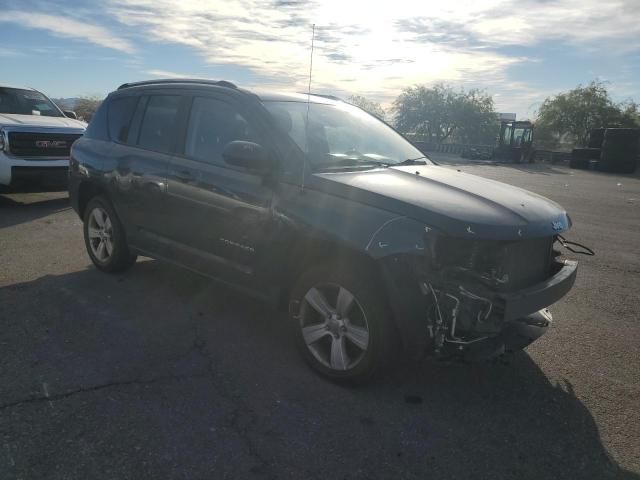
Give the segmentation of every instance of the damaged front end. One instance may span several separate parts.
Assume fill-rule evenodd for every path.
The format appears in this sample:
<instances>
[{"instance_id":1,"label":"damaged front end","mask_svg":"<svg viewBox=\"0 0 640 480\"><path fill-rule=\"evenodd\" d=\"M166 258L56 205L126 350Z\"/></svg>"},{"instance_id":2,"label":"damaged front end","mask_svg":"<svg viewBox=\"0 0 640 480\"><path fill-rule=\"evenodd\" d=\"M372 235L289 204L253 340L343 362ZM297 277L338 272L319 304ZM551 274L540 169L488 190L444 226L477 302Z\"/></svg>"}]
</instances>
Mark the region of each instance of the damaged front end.
<instances>
[{"instance_id":1,"label":"damaged front end","mask_svg":"<svg viewBox=\"0 0 640 480\"><path fill-rule=\"evenodd\" d=\"M426 227L421 241L413 249L394 252L379 259L390 295L395 317L406 347L414 358L429 353L441 356L461 355L470 359L484 358L510 350L522 349L543 334L553 320L547 307L562 298L573 286L577 269L577 262L563 260L558 251L554 250L555 236L510 240L496 240L453 238L442 235ZM381 242L378 246L384 248L388 244Z\"/></svg>"}]
</instances>

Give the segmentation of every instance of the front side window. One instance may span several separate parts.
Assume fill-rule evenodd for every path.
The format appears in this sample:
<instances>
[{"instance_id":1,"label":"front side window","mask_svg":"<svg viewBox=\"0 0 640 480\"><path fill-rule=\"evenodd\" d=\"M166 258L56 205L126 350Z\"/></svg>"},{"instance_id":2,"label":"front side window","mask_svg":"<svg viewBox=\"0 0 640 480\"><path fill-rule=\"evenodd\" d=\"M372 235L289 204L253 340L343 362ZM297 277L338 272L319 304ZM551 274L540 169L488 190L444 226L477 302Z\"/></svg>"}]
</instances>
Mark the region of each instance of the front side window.
<instances>
[{"instance_id":1,"label":"front side window","mask_svg":"<svg viewBox=\"0 0 640 480\"><path fill-rule=\"evenodd\" d=\"M151 150L164 153L169 153L173 152L178 132L177 123L177 117L181 99L180 96L161 95L149 96L149 99L140 130L138 146Z\"/></svg>"},{"instance_id":2,"label":"front side window","mask_svg":"<svg viewBox=\"0 0 640 480\"><path fill-rule=\"evenodd\" d=\"M505 145L509 145L511 144L511 140L512 128L511 126L505 126L503 133L503 144Z\"/></svg>"},{"instance_id":3,"label":"front side window","mask_svg":"<svg viewBox=\"0 0 640 480\"><path fill-rule=\"evenodd\" d=\"M190 158L209 163L221 165L225 164L222 157L222 151L229 142L237 140L250 141L256 142L256 136L248 121L232 105L216 99L203 97L195 97L192 104L185 146L185 155Z\"/></svg>"},{"instance_id":4,"label":"front side window","mask_svg":"<svg viewBox=\"0 0 640 480\"><path fill-rule=\"evenodd\" d=\"M137 104L139 97L121 97L110 101L108 108L108 125L110 138L115 141L122 143L126 143L127 142L131 120Z\"/></svg>"},{"instance_id":5,"label":"front side window","mask_svg":"<svg viewBox=\"0 0 640 480\"><path fill-rule=\"evenodd\" d=\"M57 107L45 96L39 92L31 90L0 87L0 113L9 114L34 115L53 117L62 117L63 115Z\"/></svg>"},{"instance_id":6,"label":"front side window","mask_svg":"<svg viewBox=\"0 0 640 480\"><path fill-rule=\"evenodd\" d=\"M531 130L524 128L514 128L514 146L518 147L530 141Z\"/></svg>"},{"instance_id":7,"label":"front side window","mask_svg":"<svg viewBox=\"0 0 640 480\"><path fill-rule=\"evenodd\" d=\"M329 104L279 101L265 101L264 105L270 113L276 126L287 134L295 142L302 152L308 152L308 158L312 167L318 169L334 167L392 165L410 160L425 159L424 154L391 128L373 116L356 107L345 103Z\"/></svg>"}]
</instances>

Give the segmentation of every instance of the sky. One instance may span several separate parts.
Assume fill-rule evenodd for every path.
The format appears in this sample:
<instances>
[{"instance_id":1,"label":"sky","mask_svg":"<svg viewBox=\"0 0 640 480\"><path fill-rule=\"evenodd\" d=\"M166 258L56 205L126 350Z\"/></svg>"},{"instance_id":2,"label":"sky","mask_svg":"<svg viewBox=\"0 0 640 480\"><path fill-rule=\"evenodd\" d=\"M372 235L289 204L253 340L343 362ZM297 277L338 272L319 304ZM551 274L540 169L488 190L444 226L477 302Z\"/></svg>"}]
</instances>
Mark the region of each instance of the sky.
<instances>
[{"instance_id":1,"label":"sky","mask_svg":"<svg viewBox=\"0 0 640 480\"><path fill-rule=\"evenodd\" d=\"M163 77L189 77L225 79L244 87L271 88L297 92L307 90L313 23L315 27L312 91L346 97L355 93L389 106L404 87L445 82L457 88L480 88L493 95L497 111L518 113L518 118L533 118L544 98L595 80L605 81L615 101L640 100L640 0L448 0L393 1L327 0L93 0L81 1L0 0L0 84L34 87L52 97L104 96L124 82Z\"/></svg>"}]
</instances>

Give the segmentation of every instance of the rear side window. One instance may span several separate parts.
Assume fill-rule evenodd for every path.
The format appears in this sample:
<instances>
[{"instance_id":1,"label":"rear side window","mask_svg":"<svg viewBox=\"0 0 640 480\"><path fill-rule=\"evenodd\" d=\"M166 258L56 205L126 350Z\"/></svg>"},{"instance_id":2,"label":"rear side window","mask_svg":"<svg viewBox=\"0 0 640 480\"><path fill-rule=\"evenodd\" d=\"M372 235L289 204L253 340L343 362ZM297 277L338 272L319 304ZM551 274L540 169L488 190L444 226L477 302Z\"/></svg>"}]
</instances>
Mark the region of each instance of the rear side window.
<instances>
[{"instance_id":1,"label":"rear side window","mask_svg":"<svg viewBox=\"0 0 640 480\"><path fill-rule=\"evenodd\" d=\"M223 160L222 153L225 146L231 141L240 140L257 142L256 134L248 121L231 105L222 101L211 98L197 97L193 101L185 145L185 153L187 157L213 164L228 166Z\"/></svg>"},{"instance_id":2,"label":"rear side window","mask_svg":"<svg viewBox=\"0 0 640 480\"><path fill-rule=\"evenodd\" d=\"M165 153L171 153L174 148L178 131L177 124L177 117L181 98L180 96L159 95L155 96L150 96L148 102L140 130L138 145L147 149Z\"/></svg>"},{"instance_id":3,"label":"rear side window","mask_svg":"<svg viewBox=\"0 0 640 480\"><path fill-rule=\"evenodd\" d=\"M124 97L116 98L109 102L108 111L108 115L109 135L112 140L121 143L126 143L128 138L129 130L131 122L139 97L129 97Z\"/></svg>"}]
</instances>

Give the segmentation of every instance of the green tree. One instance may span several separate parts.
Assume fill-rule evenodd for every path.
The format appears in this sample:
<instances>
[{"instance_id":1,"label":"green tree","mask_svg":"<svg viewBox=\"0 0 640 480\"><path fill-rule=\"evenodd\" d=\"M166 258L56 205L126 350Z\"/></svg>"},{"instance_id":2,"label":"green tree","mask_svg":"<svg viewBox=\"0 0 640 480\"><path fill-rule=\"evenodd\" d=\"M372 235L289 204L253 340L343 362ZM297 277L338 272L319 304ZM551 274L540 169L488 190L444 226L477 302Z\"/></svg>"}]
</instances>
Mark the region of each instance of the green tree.
<instances>
[{"instance_id":1,"label":"green tree","mask_svg":"<svg viewBox=\"0 0 640 480\"><path fill-rule=\"evenodd\" d=\"M500 125L497 114L495 110L492 96L483 91L477 89L473 89L467 92L460 92L456 105L455 116L457 119L457 129L453 132L452 136L458 143L494 144L500 129Z\"/></svg>"},{"instance_id":2,"label":"green tree","mask_svg":"<svg viewBox=\"0 0 640 480\"><path fill-rule=\"evenodd\" d=\"M385 119L385 111L381 105L377 102L370 100L365 97L361 95L351 95L347 100L347 102L360 108L377 117L381 119Z\"/></svg>"},{"instance_id":3,"label":"green tree","mask_svg":"<svg viewBox=\"0 0 640 480\"><path fill-rule=\"evenodd\" d=\"M547 98L540 107L536 124L536 135L539 140L548 142L552 144L564 137L568 136L570 140L582 146L587 145L590 130L594 128L619 127L635 127L640 125L638 117L638 106L632 100L619 104L614 103L610 96L604 83L593 80L588 86L579 86L569 91Z\"/></svg>"},{"instance_id":4,"label":"green tree","mask_svg":"<svg viewBox=\"0 0 640 480\"><path fill-rule=\"evenodd\" d=\"M466 92L462 89L457 91L450 85L439 83L431 87L423 86L408 87L398 96L394 103L395 123L399 130L406 133L412 133L429 141L440 143L448 139L454 139L459 142L472 143L493 143L498 130L498 125L492 97L485 92L475 89Z\"/></svg>"},{"instance_id":5,"label":"green tree","mask_svg":"<svg viewBox=\"0 0 640 480\"><path fill-rule=\"evenodd\" d=\"M621 123L627 124L633 127L640 127L640 107L637 103L630 99L619 104L622 111L622 118Z\"/></svg>"},{"instance_id":6,"label":"green tree","mask_svg":"<svg viewBox=\"0 0 640 480\"><path fill-rule=\"evenodd\" d=\"M82 96L84 97L79 97L75 103L73 110L75 111L79 119L89 122L96 111L102 102L101 98L97 96Z\"/></svg>"}]
</instances>

